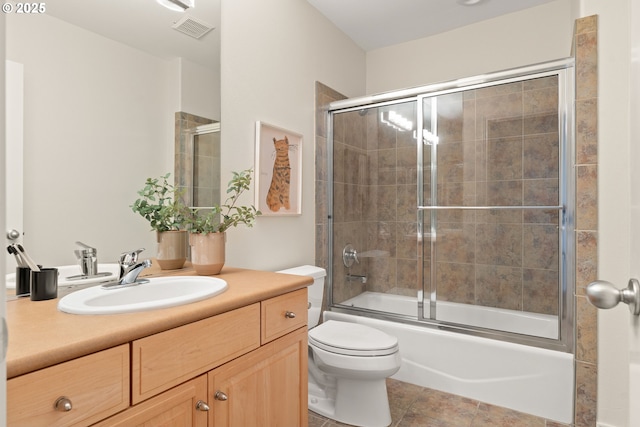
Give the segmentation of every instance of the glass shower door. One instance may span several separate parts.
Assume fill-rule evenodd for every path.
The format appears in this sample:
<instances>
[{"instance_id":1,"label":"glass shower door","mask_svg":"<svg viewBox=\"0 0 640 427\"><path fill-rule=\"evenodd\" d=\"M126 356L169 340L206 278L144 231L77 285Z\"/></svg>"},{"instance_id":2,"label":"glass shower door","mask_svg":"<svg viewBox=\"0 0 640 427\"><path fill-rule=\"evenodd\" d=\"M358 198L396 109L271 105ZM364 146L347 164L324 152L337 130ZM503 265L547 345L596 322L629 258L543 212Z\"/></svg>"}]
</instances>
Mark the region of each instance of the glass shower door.
<instances>
[{"instance_id":1,"label":"glass shower door","mask_svg":"<svg viewBox=\"0 0 640 427\"><path fill-rule=\"evenodd\" d=\"M416 179L416 98L409 100L395 101L334 113L332 122L333 184L331 189L333 202L332 221L332 303L354 308L417 319L417 296L419 291L417 277L417 224L415 207L417 202Z\"/></svg>"},{"instance_id":2,"label":"glass shower door","mask_svg":"<svg viewBox=\"0 0 640 427\"><path fill-rule=\"evenodd\" d=\"M418 219L422 224L421 236L423 300L421 317L440 322L555 339L559 338L560 293L562 289L563 217L565 191L562 185L563 148L560 143L562 126L559 108L559 74L550 74L487 86L419 97L419 124L423 134L418 153L421 175L418 196Z\"/></svg>"},{"instance_id":3,"label":"glass shower door","mask_svg":"<svg viewBox=\"0 0 640 427\"><path fill-rule=\"evenodd\" d=\"M574 268L575 243L573 233L574 206L573 89L572 69L561 65L479 77L475 84L443 84L403 92L397 97L346 103L330 110L327 140L329 201L330 306L371 316L462 329L470 333L549 347L568 348L572 347Z\"/></svg>"}]
</instances>

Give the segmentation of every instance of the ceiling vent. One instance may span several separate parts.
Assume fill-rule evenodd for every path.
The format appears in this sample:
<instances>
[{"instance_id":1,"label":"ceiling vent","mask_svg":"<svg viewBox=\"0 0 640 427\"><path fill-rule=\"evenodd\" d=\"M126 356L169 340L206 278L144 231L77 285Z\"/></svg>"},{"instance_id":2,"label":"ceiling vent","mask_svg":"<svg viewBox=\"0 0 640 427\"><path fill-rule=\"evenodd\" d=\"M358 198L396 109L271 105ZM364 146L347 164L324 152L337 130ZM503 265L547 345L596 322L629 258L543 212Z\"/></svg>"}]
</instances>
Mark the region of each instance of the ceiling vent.
<instances>
[{"instance_id":1,"label":"ceiling vent","mask_svg":"<svg viewBox=\"0 0 640 427\"><path fill-rule=\"evenodd\" d=\"M216 28L200 20L190 16L186 16L181 19L173 24L172 28L189 36L194 38L199 39L209 32Z\"/></svg>"}]
</instances>

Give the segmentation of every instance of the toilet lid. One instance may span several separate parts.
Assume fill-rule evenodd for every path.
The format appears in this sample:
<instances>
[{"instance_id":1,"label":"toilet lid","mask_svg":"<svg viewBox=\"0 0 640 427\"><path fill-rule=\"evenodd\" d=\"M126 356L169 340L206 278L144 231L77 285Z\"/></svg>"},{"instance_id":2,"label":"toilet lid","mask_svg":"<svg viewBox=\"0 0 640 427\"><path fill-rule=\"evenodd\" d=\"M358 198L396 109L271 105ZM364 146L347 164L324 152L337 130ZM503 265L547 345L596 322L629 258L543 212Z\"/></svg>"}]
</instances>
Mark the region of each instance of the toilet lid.
<instances>
[{"instance_id":1,"label":"toilet lid","mask_svg":"<svg viewBox=\"0 0 640 427\"><path fill-rule=\"evenodd\" d=\"M398 351L398 343L397 338L389 335L377 329L364 325L353 323L329 320L314 328L309 331L309 343L324 350L345 355L368 356L379 356L392 354Z\"/></svg>"}]
</instances>

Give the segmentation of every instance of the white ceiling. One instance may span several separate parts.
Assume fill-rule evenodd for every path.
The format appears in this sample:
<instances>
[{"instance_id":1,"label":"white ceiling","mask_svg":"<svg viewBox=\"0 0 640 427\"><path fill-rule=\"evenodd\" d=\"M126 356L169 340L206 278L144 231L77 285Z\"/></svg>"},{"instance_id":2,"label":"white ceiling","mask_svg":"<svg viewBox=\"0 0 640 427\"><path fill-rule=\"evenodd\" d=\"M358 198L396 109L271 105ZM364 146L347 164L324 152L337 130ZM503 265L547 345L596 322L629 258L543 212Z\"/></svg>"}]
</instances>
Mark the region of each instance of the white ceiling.
<instances>
[{"instance_id":1,"label":"white ceiling","mask_svg":"<svg viewBox=\"0 0 640 427\"><path fill-rule=\"evenodd\" d=\"M160 5L154 0L55 0L46 3L47 14L70 23L160 57L167 58L182 57L213 69L219 68L220 46L220 0L195 0L195 7L184 12L171 11ZM171 28L174 23L181 19L185 14L216 28L199 39L192 38Z\"/></svg>"},{"instance_id":2,"label":"white ceiling","mask_svg":"<svg viewBox=\"0 0 640 427\"><path fill-rule=\"evenodd\" d=\"M169 58L182 57L214 69L219 68L220 48L220 0L195 0L195 7L183 13L171 11L161 6L154 0L56 0L46 3L47 14L160 57ZM455 0L307 0L366 51L436 34L484 20L549 2L554 0L482 0L476 6L462 6ZM172 24L187 14L216 28L198 40L170 28Z\"/></svg>"},{"instance_id":3,"label":"white ceiling","mask_svg":"<svg viewBox=\"0 0 640 427\"><path fill-rule=\"evenodd\" d=\"M462 6L455 0L307 0L362 48L367 51L433 35L478 22L546 3L554 0L482 0L474 6Z\"/></svg>"}]
</instances>

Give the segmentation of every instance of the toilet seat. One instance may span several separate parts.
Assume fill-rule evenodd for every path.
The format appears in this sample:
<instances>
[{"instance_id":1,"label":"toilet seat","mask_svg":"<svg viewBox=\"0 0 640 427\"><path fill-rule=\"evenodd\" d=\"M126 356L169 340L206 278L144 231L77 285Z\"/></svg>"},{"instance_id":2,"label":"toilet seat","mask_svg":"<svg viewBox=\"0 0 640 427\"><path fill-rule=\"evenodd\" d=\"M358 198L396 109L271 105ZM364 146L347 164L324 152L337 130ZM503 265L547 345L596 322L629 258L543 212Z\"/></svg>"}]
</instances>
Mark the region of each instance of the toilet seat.
<instances>
[{"instance_id":1,"label":"toilet seat","mask_svg":"<svg viewBox=\"0 0 640 427\"><path fill-rule=\"evenodd\" d=\"M398 351L398 343L397 338L371 327L354 323L329 320L310 330L308 336L309 340L309 344L327 351L344 355L369 357L390 355Z\"/></svg>"}]
</instances>

